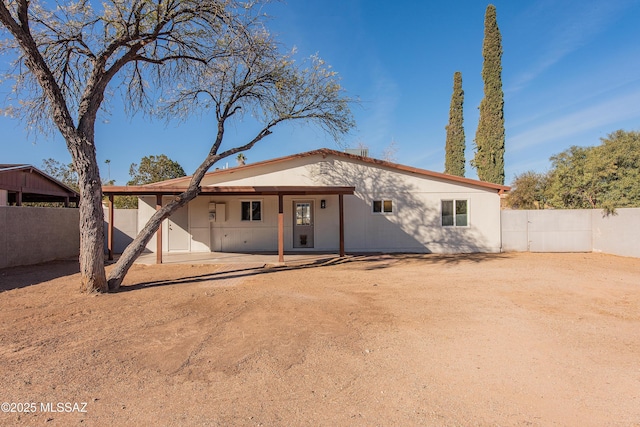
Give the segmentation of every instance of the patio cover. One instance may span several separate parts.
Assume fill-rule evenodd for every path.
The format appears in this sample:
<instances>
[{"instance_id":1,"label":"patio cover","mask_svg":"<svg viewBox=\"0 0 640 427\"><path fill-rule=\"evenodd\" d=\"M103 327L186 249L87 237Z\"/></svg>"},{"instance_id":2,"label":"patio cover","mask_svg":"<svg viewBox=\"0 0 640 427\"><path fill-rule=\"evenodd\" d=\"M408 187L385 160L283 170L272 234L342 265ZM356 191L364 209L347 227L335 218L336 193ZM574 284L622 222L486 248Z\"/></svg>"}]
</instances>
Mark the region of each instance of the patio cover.
<instances>
[{"instance_id":1,"label":"patio cover","mask_svg":"<svg viewBox=\"0 0 640 427\"><path fill-rule=\"evenodd\" d=\"M21 207L23 203L61 203L66 207L73 203L78 206L80 197L78 192L61 182L33 166L25 164L0 164L0 190L6 190L9 204L14 204Z\"/></svg>"},{"instance_id":2,"label":"patio cover","mask_svg":"<svg viewBox=\"0 0 640 427\"><path fill-rule=\"evenodd\" d=\"M345 256L344 241L344 205L343 198L345 194L354 194L355 187L351 186L205 186L200 188L199 196L245 196L268 195L278 196L279 203L278 220L278 261L284 263L284 205L283 200L284 196L297 195L339 195L339 228L340 256ZM156 210L160 210L162 206L162 196L178 195L186 191L185 187L179 187L143 185L141 186L103 186L103 192L109 199L108 253L108 259L113 260L113 222L114 216L113 199L115 195L136 196L156 196ZM162 264L162 224L157 231L156 262Z\"/></svg>"}]
</instances>

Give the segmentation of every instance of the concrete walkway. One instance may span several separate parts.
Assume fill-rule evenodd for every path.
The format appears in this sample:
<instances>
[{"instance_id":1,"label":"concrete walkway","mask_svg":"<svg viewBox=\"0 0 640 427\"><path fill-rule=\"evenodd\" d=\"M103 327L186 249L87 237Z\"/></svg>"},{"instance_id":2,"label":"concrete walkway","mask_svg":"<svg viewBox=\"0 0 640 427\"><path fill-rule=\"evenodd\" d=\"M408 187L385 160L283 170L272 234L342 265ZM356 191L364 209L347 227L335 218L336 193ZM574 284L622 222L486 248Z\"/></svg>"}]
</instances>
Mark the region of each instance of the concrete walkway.
<instances>
[{"instance_id":1,"label":"concrete walkway","mask_svg":"<svg viewBox=\"0 0 640 427\"><path fill-rule=\"evenodd\" d=\"M261 266L268 265L281 265L278 261L278 257L277 253L229 253L213 252L193 253L185 252L181 253L173 252L165 252L163 255L163 264L237 264ZM284 254L285 265L293 265L310 263L314 263L324 260L334 259L340 256L336 253L325 253L310 252L306 253ZM137 259L136 263L143 264L156 264L156 253L144 253Z\"/></svg>"}]
</instances>

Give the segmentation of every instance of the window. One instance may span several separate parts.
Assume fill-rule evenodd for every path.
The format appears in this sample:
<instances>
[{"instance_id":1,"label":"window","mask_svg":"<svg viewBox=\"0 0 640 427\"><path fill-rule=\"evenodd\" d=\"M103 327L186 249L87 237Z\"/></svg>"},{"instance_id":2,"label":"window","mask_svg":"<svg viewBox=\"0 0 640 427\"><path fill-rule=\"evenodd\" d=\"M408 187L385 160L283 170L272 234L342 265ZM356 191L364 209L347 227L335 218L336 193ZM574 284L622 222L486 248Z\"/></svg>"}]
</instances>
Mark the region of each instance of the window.
<instances>
[{"instance_id":1,"label":"window","mask_svg":"<svg viewBox=\"0 0 640 427\"><path fill-rule=\"evenodd\" d=\"M392 200L374 200L372 205L373 209L373 213L392 213L393 211L393 205Z\"/></svg>"},{"instance_id":2,"label":"window","mask_svg":"<svg viewBox=\"0 0 640 427\"><path fill-rule=\"evenodd\" d=\"M241 221L261 221L262 201L241 201Z\"/></svg>"},{"instance_id":3,"label":"window","mask_svg":"<svg viewBox=\"0 0 640 427\"><path fill-rule=\"evenodd\" d=\"M468 200L442 200L441 204L442 226L453 226L464 227L468 226Z\"/></svg>"},{"instance_id":4,"label":"window","mask_svg":"<svg viewBox=\"0 0 640 427\"><path fill-rule=\"evenodd\" d=\"M305 202L300 203L296 203L296 225L305 226L312 225L311 203Z\"/></svg>"}]
</instances>

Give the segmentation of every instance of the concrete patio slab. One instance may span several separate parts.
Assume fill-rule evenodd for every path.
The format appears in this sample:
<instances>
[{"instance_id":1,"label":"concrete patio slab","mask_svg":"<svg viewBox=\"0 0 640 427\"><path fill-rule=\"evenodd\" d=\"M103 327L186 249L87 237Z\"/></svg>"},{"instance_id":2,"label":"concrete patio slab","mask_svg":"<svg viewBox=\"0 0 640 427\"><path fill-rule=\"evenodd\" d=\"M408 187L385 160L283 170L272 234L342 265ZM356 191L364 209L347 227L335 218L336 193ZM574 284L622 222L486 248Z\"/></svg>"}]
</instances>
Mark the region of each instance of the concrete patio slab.
<instances>
[{"instance_id":1,"label":"concrete patio slab","mask_svg":"<svg viewBox=\"0 0 640 427\"><path fill-rule=\"evenodd\" d=\"M278 253L233 253L211 252L196 253L192 252L164 252L162 256L163 260L163 264L237 264L261 266L268 265L283 265L278 260ZM298 264L303 263L312 263L329 259L338 258L340 254L334 253L329 253L308 252L304 253L285 254L284 259L284 265ZM141 264L156 264L156 253L144 253L137 259L136 263Z\"/></svg>"}]
</instances>

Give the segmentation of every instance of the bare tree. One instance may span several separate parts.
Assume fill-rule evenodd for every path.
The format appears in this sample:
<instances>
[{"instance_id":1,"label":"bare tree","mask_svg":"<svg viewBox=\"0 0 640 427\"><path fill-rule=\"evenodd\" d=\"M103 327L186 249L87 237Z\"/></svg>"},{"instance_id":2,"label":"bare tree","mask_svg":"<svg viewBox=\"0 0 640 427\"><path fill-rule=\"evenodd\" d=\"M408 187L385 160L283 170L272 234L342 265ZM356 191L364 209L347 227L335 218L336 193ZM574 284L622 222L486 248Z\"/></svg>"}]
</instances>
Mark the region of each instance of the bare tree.
<instances>
[{"instance_id":1,"label":"bare tree","mask_svg":"<svg viewBox=\"0 0 640 427\"><path fill-rule=\"evenodd\" d=\"M382 154L381 159L390 162L397 162L398 143L393 139L392 139L389 145L385 148L383 150Z\"/></svg>"},{"instance_id":2,"label":"bare tree","mask_svg":"<svg viewBox=\"0 0 640 427\"><path fill-rule=\"evenodd\" d=\"M193 64L206 62L230 53L216 41L244 29L243 16L238 15L241 6L232 1L210 0L165 1L131 0L109 0L102 3L97 12L87 0L64 2L37 3L27 0L4 0L0 5L0 22L13 37L0 43L0 53L18 53L13 70L16 83L16 97L23 101L15 113L26 120L28 125L47 131L55 126L64 138L79 178L80 200L80 263L82 288L88 291L107 291L107 285L103 259L103 223L101 182L95 148L95 122L109 85L124 89L126 104L133 110L149 110L155 96L172 78L189 72ZM147 89L148 82L158 91L152 92Z\"/></svg>"},{"instance_id":3,"label":"bare tree","mask_svg":"<svg viewBox=\"0 0 640 427\"><path fill-rule=\"evenodd\" d=\"M128 269L140 252L139 244L149 240L163 219L197 195L200 181L208 169L218 160L249 148L269 134L274 126L285 120L302 119L315 121L335 136L348 130L352 124L348 106L349 100L343 96L335 75L315 57L309 69L297 68L290 57L279 55L277 47L263 27L259 2L241 2L234 0L105 0L96 10L88 0L40 3L27 0L3 0L0 4L0 23L12 37L0 41L0 54L8 53L18 57L7 74L15 80L13 99L21 102L10 112L24 120L29 127L48 133L55 128L63 135L78 175L80 191L80 262L82 290L104 292L109 288L104 267L102 193L95 147L95 122L107 96L120 90L130 112L142 111L151 114L161 111L185 115L192 108L204 105L215 108L218 127L216 138L206 159L194 174L188 190L174 201L157 212L121 258L109 279L112 289L117 289ZM226 121L240 112L242 108L254 109L264 120L264 125L254 139L239 147L228 149L219 154ZM169 109L155 108L164 99L170 99ZM167 94L167 88L182 88L173 94Z\"/></svg>"},{"instance_id":4,"label":"bare tree","mask_svg":"<svg viewBox=\"0 0 640 427\"><path fill-rule=\"evenodd\" d=\"M350 99L344 96L343 91L337 80L337 75L317 55L297 66L289 55L280 55L275 44L263 34L255 39L250 50L243 55L224 58L204 67L202 74L192 76L196 79L189 84L189 89L178 90L163 112L170 117L184 116L188 112L214 109L217 122L217 133L208 155L192 176L188 187L185 191L155 213L131 244L124 251L109 276L109 289L117 290L129 268L141 253L163 220L197 196L200 191L200 182L213 164L223 158L246 151L272 133L274 127L285 121L300 120L315 123L336 138L349 131L353 124L349 107ZM260 123L253 138L243 145L221 150L227 122L244 114L251 114Z\"/></svg>"}]
</instances>

